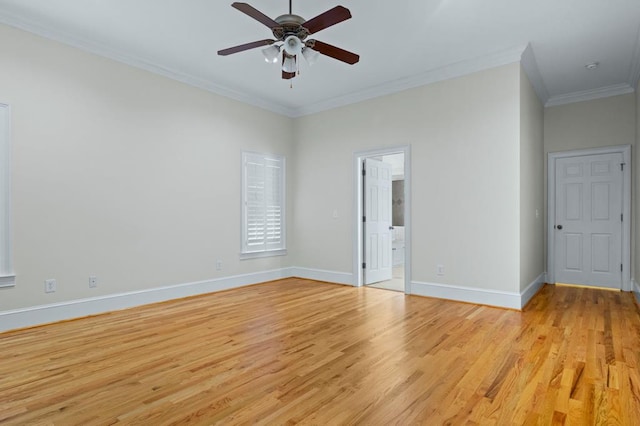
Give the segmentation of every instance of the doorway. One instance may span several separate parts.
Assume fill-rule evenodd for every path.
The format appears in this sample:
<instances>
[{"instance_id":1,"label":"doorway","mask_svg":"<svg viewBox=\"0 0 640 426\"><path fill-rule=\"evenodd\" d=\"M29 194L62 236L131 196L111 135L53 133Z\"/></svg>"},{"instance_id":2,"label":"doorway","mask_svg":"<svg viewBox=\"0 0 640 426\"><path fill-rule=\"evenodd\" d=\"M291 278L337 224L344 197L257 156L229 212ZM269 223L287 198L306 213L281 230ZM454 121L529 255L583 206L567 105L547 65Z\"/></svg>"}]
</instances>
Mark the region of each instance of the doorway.
<instances>
[{"instance_id":1,"label":"doorway","mask_svg":"<svg viewBox=\"0 0 640 426\"><path fill-rule=\"evenodd\" d=\"M355 218L354 249L354 275L356 279L355 286L363 285L403 292L410 295L410 265L411 255L410 208L411 204L410 159L410 146L392 148L354 153L355 196L354 203Z\"/></svg>"},{"instance_id":2,"label":"doorway","mask_svg":"<svg viewBox=\"0 0 640 426\"><path fill-rule=\"evenodd\" d=\"M630 167L630 146L624 146L549 154L548 165L548 237L547 241L549 282L591 286L630 291Z\"/></svg>"}]
</instances>

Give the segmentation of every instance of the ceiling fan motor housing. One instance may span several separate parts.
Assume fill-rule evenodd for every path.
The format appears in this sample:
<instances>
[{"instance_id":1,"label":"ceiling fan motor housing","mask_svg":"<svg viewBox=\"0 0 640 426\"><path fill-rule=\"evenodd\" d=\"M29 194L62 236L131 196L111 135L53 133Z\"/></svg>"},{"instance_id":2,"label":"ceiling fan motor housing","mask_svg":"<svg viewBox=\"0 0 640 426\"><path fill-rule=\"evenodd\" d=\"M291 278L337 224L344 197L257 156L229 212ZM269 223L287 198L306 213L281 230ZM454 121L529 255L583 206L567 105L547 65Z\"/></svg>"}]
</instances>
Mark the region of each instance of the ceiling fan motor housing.
<instances>
[{"instance_id":1,"label":"ceiling fan motor housing","mask_svg":"<svg viewBox=\"0 0 640 426\"><path fill-rule=\"evenodd\" d=\"M302 41L310 34L308 30L301 25L307 20L297 15L286 14L278 17L275 20L280 26L272 28L273 35L277 39L283 41L288 37L293 35Z\"/></svg>"}]
</instances>

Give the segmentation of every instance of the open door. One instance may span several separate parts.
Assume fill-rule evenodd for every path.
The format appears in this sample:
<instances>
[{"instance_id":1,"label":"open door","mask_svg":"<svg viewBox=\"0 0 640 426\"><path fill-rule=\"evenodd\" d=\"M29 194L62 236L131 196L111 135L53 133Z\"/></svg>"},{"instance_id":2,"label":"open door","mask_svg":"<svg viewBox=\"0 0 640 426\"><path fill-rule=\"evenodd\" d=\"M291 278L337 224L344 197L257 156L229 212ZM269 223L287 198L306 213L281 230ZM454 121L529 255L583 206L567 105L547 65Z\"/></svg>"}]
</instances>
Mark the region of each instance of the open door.
<instances>
[{"instance_id":1,"label":"open door","mask_svg":"<svg viewBox=\"0 0 640 426\"><path fill-rule=\"evenodd\" d=\"M392 165L378 160L365 158L363 168L364 174L363 178L364 184L364 216L363 220L364 236L364 285L392 279L392 205L391 201L392 181Z\"/></svg>"}]
</instances>

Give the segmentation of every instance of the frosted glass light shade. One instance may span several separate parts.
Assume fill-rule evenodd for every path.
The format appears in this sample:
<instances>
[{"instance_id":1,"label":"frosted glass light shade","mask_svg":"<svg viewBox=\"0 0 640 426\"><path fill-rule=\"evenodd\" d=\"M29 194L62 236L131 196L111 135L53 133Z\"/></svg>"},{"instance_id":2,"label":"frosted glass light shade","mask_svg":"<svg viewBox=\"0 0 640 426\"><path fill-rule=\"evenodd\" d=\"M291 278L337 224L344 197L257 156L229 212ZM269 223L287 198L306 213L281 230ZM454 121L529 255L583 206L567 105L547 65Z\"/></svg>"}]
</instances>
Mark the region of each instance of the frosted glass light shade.
<instances>
[{"instance_id":1,"label":"frosted glass light shade","mask_svg":"<svg viewBox=\"0 0 640 426\"><path fill-rule=\"evenodd\" d=\"M303 46L301 40L296 36L292 35L287 37L284 41L284 45L283 46L286 53L293 56L300 54Z\"/></svg>"},{"instance_id":2,"label":"frosted glass light shade","mask_svg":"<svg viewBox=\"0 0 640 426\"><path fill-rule=\"evenodd\" d=\"M262 52L265 57L266 62L272 63L276 63L277 62L280 51L278 47L274 45L272 45L262 50Z\"/></svg>"},{"instance_id":3,"label":"frosted glass light shade","mask_svg":"<svg viewBox=\"0 0 640 426\"><path fill-rule=\"evenodd\" d=\"M284 55L284 59L282 69L285 72L289 73L293 73L297 72L296 60L296 56L291 56L285 53Z\"/></svg>"},{"instance_id":4,"label":"frosted glass light shade","mask_svg":"<svg viewBox=\"0 0 640 426\"><path fill-rule=\"evenodd\" d=\"M316 51L308 47L305 47L302 52L303 55L309 65L312 65L316 63L320 54Z\"/></svg>"}]
</instances>

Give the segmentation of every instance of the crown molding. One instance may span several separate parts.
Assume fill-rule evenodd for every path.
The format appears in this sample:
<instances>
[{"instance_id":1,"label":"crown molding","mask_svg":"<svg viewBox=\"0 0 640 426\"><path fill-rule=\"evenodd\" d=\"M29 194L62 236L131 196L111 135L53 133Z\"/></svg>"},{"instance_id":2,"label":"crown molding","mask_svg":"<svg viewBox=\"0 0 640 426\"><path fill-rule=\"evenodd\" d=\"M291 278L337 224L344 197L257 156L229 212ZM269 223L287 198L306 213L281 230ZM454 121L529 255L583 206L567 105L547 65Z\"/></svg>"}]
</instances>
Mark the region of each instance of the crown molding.
<instances>
[{"instance_id":1,"label":"crown molding","mask_svg":"<svg viewBox=\"0 0 640 426\"><path fill-rule=\"evenodd\" d=\"M34 22L25 20L3 11L0 15L0 23L38 35L42 37L74 47L89 53L105 57L130 66L148 71L186 84L201 89L247 104L283 115L292 117L295 112L293 109L263 100L234 89L227 87L162 66L144 58L127 55L101 44L76 37L64 32L48 28Z\"/></svg>"},{"instance_id":2,"label":"crown molding","mask_svg":"<svg viewBox=\"0 0 640 426\"><path fill-rule=\"evenodd\" d=\"M548 101L545 103L545 107L549 107L584 101L592 100L614 96L622 95L632 93L635 91L633 87L626 83L623 83L590 90L581 91L565 94L550 97Z\"/></svg>"},{"instance_id":3,"label":"crown molding","mask_svg":"<svg viewBox=\"0 0 640 426\"><path fill-rule=\"evenodd\" d=\"M474 59L462 61L416 75L389 82L360 91L311 105L298 108L292 108L260 99L241 91L220 85L162 66L147 59L124 54L104 45L86 40L61 31L49 28L3 11L0 15L0 23L26 31L54 41L58 42L141 69L235 100L293 118L311 114L425 85L520 61L523 52L527 46L519 46Z\"/></svg>"},{"instance_id":4,"label":"crown molding","mask_svg":"<svg viewBox=\"0 0 640 426\"><path fill-rule=\"evenodd\" d=\"M636 38L634 53L631 59L631 63L627 83L612 85L590 90L581 91L565 94L550 97L544 107L549 107L563 105L578 102L599 99L608 97L634 93L638 87L640 80L640 26L639 26Z\"/></svg>"},{"instance_id":5,"label":"crown molding","mask_svg":"<svg viewBox=\"0 0 640 426\"><path fill-rule=\"evenodd\" d=\"M632 93L640 81L640 28L627 84L621 84L590 90L554 96L549 96L537 64L531 45L518 46L473 59L461 61L414 75L388 82L362 90L313 104L296 108L264 100L239 90L214 83L210 81L162 66L148 59L124 54L102 44L89 41L58 30L54 30L3 11L0 15L0 23L107 58L228 98L282 115L293 118L309 115L422 86L463 76L516 62L521 62L524 70L542 103L547 107Z\"/></svg>"},{"instance_id":6,"label":"crown molding","mask_svg":"<svg viewBox=\"0 0 640 426\"><path fill-rule=\"evenodd\" d=\"M520 61L526 46L518 46L509 49L493 53L485 56L458 62L438 68L426 71L422 73L388 82L356 92L296 109L294 117L298 117L312 114L383 96L403 91L409 89L459 77Z\"/></svg>"}]
</instances>

